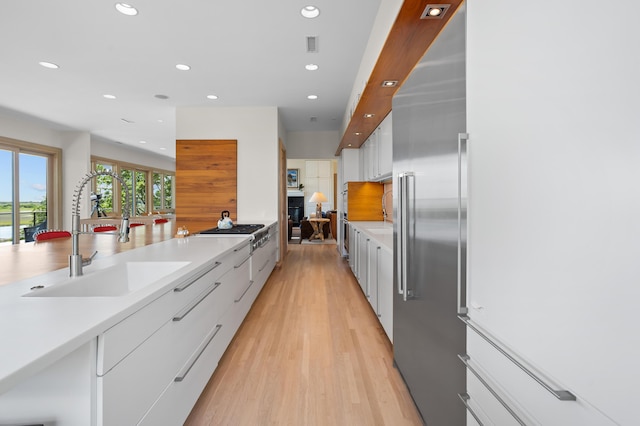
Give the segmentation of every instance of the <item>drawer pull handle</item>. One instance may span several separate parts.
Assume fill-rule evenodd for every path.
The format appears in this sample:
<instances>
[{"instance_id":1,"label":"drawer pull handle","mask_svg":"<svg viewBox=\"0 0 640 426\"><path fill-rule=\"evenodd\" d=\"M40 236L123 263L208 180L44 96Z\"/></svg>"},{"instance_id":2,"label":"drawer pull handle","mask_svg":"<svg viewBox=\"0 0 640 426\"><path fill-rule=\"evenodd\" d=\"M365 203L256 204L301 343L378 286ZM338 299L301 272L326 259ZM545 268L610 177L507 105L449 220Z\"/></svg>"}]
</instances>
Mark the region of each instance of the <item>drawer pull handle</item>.
<instances>
[{"instance_id":1,"label":"drawer pull handle","mask_svg":"<svg viewBox=\"0 0 640 426\"><path fill-rule=\"evenodd\" d=\"M216 261L213 267L209 269L208 269L197 276L197 277L190 281L185 285L174 288L174 292L182 292L205 275L214 269L220 266L222 263Z\"/></svg>"},{"instance_id":2,"label":"drawer pull handle","mask_svg":"<svg viewBox=\"0 0 640 426\"><path fill-rule=\"evenodd\" d=\"M221 324L217 324L214 331L203 346L194 359L186 369L184 372L175 377L174 381L179 382L183 381L192 368L206 349L210 343L220 330L222 326Z\"/></svg>"},{"instance_id":3,"label":"drawer pull handle","mask_svg":"<svg viewBox=\"0 0 640 426\"><path fill-rule=\"evenodd\" d=\"M475 325L471 322L471 318L465 315L458 315L458 318L461 320L470 328L513 363L559 400L564 401L576 401L576 396L569 391L565 390L555 390L549 385L527 368L520 362L511 355L497 343L492 340Z\"/></svg>"},{"instance_id":4,"label":"drawer pull handle","mask_svg":"<svg viewBox=\"0 0 640 426\"><path fill-rule=\"evenodd\" d=\"M174 317L173 320L174 322L180 321L183 319L210 294L221 285L221 282L215 282L214 286L205 293L198 301L188 308L185 312Z\"/></svg>"},{"instance_id":5,"label":"drawer pull handle","mask_svg":"<svg viewBox=\"0 0 640 426\"><path fill-rule=\"evenodd\" d=\"M466 393L461 393L463 394L458 394L459 397L465 406L469 413L473 416L476 421L480 426L484 426L484 425L472 408L469 404L470 396Z\"/></svg>"},{"instance_id":6,"label":"drawer pull handle","mask_svg":"<svg viewBox=\"0 0 640 426\"><path fill-rule=\"evenodd\" d=\"M266 267L269 263L270 259L266 259L268 260L264 263L264 265L257 271L260 272L266 268Z\"/></svg>"},{"instance_id":7,"label":"drawer pull handle","mask_svg":"<svg viewBox=\"0 0 640 426\"><path fill-rule=\"evenodd\" d=\"M241 267L247 260L251 258L251 255L250 255L244 259L240 264L236 265L234 265L235 270L236 269Z\"/></svg>"},{"instance_id":8,"label":"drawer pull handle","mask_svg":"<svg viewBox=\"0 0 640 426\"><path fill-rule=\"evenodd\" d=\"M525 426L527 425L509 406L495 391L480 375L469 363L470 357L467 355L457 355L465 365L469 371L471 371L476 377L498 401L513 417L520 425Z\"/></svg>"},{"instance_id":9,"label":"drawer pull handle","mask_svg":"<svg viewBox=\"0 0 640 426\"><path fill-rule=\"evenodd\" d=\"M234 249L234 252L237 252L242 250L250 244L250 241L238 248Z\"/></svg>"},{"instance_id":10,"label":"drawer pull handle","mask_svg":"<svg viewBox=\"0 0 640 426\"><path fill-rule=\"evenodd\" d=\"M252 285L253 285L254 281L250 279L249 284L245 290L242 294L239 299L235 300L234 299L234 303L236 303L240 302Z\"/></svg>"}]
</instances>

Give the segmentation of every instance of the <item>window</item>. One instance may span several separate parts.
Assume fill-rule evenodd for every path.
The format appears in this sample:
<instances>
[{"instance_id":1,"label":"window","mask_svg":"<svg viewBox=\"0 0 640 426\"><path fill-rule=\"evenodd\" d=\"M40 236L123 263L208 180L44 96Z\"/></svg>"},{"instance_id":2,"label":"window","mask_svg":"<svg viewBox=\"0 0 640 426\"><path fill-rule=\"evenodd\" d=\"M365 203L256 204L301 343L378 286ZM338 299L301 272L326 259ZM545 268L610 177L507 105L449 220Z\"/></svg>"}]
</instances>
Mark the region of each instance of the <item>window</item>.
<instances>
[{"instance_id":1,"label":"window","mask_svg":"<svg viewBox=\"0 0 640 426\"><path fill-rule=\"evenodd\" d=\"M95 185L93 193L91 197L92 208L90 217L106 217L108 213L114 213L114 180L111 176L105 175L98 175L95 180ZM94 167L94 170L99 172L106 171L113 172L114 168L112 164L97 162Z\"/></svg>"},{"instance_id":2,"label":"window","mask_svg":"<svg viewBox=\"0 0 640 426\"><path fill-rule=\"evenodd\" d=\"M147 214L147 208L146 210L147 188L146 179L147 172L138 170L126 169L121 169L120 175L126 183L130 191L131 210L129 211L129 215L134 216L138 216ZM126 206L126 192L123 188L121 191L121 205Z\"/></svg>"},{"instance_id":3,"label":"window","mask_svg":"<svg viewBox=\"0 0 640 426\"><path fill-rule=\"evenodd\" d=\"M173 208L173 175L154 172L153 175L153 209L156 211L162 211Z\"/></svg>"},{"instance_id":4,"label":"window","mask_svg":"<svg viewBox=\"0 0 640 426\"><path fill-rule=\"evenodd\" d=\"M60 201L60 190L55 188L61 188L60 173L61 150L55 148L2 138L0 138L0 244L14 244L33 241L33 235L37 230L58 227L61 208Z\"/></svg>"},{"instance_id":5,"label":"window","mask_svg":"<svg viewBox=\"0 0 640 426\"><path fill-rule=\"evenodd\" d=\"M97 171L108 170L117 173L125 182L127 187L130 191L132 209L130 210L129 215L134 216L146 215L154 211L173 212L173 173L149 169L144 166L122 163L112 160L97 158L92 158L92 168ZM100 176L95 179L94 190L96 197L100 196L100 201L105 212L120 212L126 202L126 194L120 182L109 176ZM92 211L92 216L96 216L97 212ZM119 193L118 197L113 196Z\"/></svg>"}]
</instances>

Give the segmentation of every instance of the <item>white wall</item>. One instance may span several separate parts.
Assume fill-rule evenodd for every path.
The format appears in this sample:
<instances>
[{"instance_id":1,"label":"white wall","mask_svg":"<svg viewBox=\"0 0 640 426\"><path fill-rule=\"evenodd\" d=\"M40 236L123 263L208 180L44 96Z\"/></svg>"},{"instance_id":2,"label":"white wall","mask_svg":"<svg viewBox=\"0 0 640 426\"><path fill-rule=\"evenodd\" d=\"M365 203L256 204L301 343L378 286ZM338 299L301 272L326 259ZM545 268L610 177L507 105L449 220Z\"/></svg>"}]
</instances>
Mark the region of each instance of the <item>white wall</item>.
<instances>
[{"instance_id":1,"label":"white wall","mask_svg":"<svg viewBox=\"0 0 640 426\"><path fill-rule=\"evenodd\" d=\"M340 133L340 141L350 120L350 111L355 108L360 94L362 94L386 40L389 32L394 23L403 3L403 0L382 0L366 47L362 57L361 64L355 79L348 103L345 107L345 112ZM334 147L334 154L337 146Z\"/></svg>"},{"instance_id":2,"label":"white wall","mask_svg":"<svg viewBox=\"0 0 640 426\"><path fill-rule=\"evenodd\" d=\"M287 151L287 159L335 159L335 151L340 142L340 135L338 131L320 131L316 132L289 132L287 135L288 140Z\"/></svg>"},{"instance_id":3,"label":"white wall","mask_svg":"<svg viewBox=\"0 0 640 426\"><path fill-rule=\"evenodd\" d=\"M600 17L602 2L570 0L554 3L549 12L531 13L531 7L515 7L501 0L475 0L468 3L468 39L467 86L469 146L469 256L468 263L469 297L472 304L483 308L470 310L473 318L561 386L576 392L580 406L592 405L618 424L636 424L638 417L635 398L640 371L634 364L640 357L640 341L634 304L640 299L640 189L640 103L640 62L637 53L640 29L635 20L640 13L640 2L623 0Z\"/></svg>"},{"instance_id":4,"label":"white wall","mask_svg":"<svg viewBox=\"0 0 640 426\"><path fill-rule=\"evenodd\" d=\"M172 157L155 154L152 152L109 141L104 140L91 136L91 155L97 156L124 162L147 166L161 170L171 171L175 171L175 152L171 153Z\"/></svg>"},{"instance_id":5,"label":"white wall","mask_svg":"<svg viewBox=\"0 0 640 426\"><path fill-rule=\"evenodd\" d=\"M238 178L237 197L239 222L274 221L278 218L278 145L279 125L277 107L232 107L226 108L204 107L179 107L176 112L176 139L219 139L238 140Z\"/></svg>"}]
</instances>

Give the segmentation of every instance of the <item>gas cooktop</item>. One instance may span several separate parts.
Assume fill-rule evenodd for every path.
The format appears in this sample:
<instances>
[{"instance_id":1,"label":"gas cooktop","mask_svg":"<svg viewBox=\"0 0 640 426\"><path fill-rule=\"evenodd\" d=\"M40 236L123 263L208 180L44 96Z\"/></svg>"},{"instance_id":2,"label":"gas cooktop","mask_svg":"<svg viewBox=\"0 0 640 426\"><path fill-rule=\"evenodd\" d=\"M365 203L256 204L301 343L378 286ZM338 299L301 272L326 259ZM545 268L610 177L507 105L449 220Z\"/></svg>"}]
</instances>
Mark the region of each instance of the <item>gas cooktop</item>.
<instances>
[{"instance_id":1,"label":"gas cooktop","mask_svg":"<svg viewBox=\"0 0 640 426\"><path fill-rule=\"evenodd\" d=\"M234 224L233 228L227 229L213 228L206 230L200 232L200 234L251 234L255 232L264 227L264 224Z\"/></svg>"}]
</instances>

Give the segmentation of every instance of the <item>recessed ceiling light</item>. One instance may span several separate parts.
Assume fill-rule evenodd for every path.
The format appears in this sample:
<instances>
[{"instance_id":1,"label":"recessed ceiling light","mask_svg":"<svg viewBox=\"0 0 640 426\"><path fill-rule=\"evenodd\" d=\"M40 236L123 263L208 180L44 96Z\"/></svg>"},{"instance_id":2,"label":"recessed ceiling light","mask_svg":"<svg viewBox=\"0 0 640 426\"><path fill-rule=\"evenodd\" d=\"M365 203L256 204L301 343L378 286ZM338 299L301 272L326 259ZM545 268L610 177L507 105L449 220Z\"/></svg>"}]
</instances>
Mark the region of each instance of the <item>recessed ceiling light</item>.
<instances>
[{"instance_id":1,"label":"recessed ceiling light","mask_svg":"<svg viewBox=\"0 0 640 426\"><path fill-rule=\"evenodd\" d=\"M354 134L357 136L361 135L363 133L359 132L355 132Z\"/></svg>"},{"instance_id":2,"label":"recessed ceiling light","mask_svg":"<svg viewBox=\"0 0 640 426\"><path fill-rule=\"evenodd\" d=\"M320 12L318 8L314 6L305 6L301 11L302 16L306 18L315 18L319 16Z\"/></svg>"},{"instance_id":3,"label":"recessed ceiling light","mask_svg":"<svg viewBox=\"0 0 640 426\"><path fill-rule=\"evenodd\" d=\"M305 65L305 68L310 71L314 71L318 69L320 67L316 64L309 64Z\"/></svg>"},{"instance_id":4,"label":"recessed ceiling light","mask_svg":"<svg viewBox=\"0 0 640 426\"><path fill-rule=\"evenodd\" d=\"M165 150L167 149L164 147L160 147L159 149L164 151Z\"/></svg>"},{"instance_id":5,"label":"recessed ceiling light","mask_svg":"<svg viewBox=\"0 0 640 426\"><path fill-rule=\"evenodd\" d=\"M177 64L176 67L179 70L186 71L191 69L192 68L188 65L184 64Z\"/></svg>"},{"instance_id":6,"label":"recessed ceiling light","mask_svg":"<svg viewBox=\"0 0 640 426\"><path fill-rule=\"evenodd\" d=\"M421 19L441 19L445 15L446 11L450 8L451 4L427 4L421 16Z\"/></svg>"},{"instance_id":7,"label":"recessed ceiling light","mask_svg":"<svg viewBox=\"0 0 640 426\"><path fill-rule=\"evenodd\" d=\"M46 68L53 69L58 69L59 67L57 64L49 62L43 61L42 61L38 64Z\"/></svg>"},{"instance_id":8,"label":"recessed ceiling light","mask_svg":"<svg viewBox=\"0 0 640 426\"><path fill-rule=\"evenodd\" d=\"M133 124L134 122L130 120L123 118L121 118L121 122L122 121L129 124Z\"/></svg>"},{"instance_id":9,"label":"recessed ceiling light","mask_svg":"<svg viewBox=\"0 0 640 426\"><path fill-rule=\"evenodd\" d=\"M318 97L317 95L309 95L308 94L307 99L311 100L315 100L319 98Z\"/></svg>"},{"instance_id":10,"label":"recessed ceiling light","mask_svg":"<svg viewBox=\"0 0 640 426\"><path fill-rule=\"evenodd\" d=\"M153 96L158 99L165 100L169 99L169 96L162 94L157 94Z\"/></svg>"},{"instance_id":11,"label":"recessed ceiling light","mask_svg":"<svg viewBox=\"0 0 640 426\"><path fill-rule=\"evenodd\" d=\"M109 99L116 99L116 96L114 95L108 94L103 95L104 98Z\"/></svg>"},{"instance_id":12,"label":"recessed ceiling light","mask_svg":"<svg viewBox=\"0 0 640 426\"><path fill-rule=\"evenodd\" d=\"M157 121L158 123L162 123L165 122L161 119L158 119Z\"/></svg>"},{"instance_id":13,"label":"recessed ceiling light","mask_svg":"<svg viewBox=\"0 0 640 426\"><path fill-rule=\"evenodd\" d=\"M140 144L146 144L147 142L143 140L139 141Z\"/></svg>"},{"instance_id":14,"label":"recessed ceiling light","mask_svg":"<svg viewBox=\"0 0 640 426\"><path fill-rule=\"evenodd\" d=\"M213 100L219 99L218 98L218 96L216 95L210 94L212 95L207 95L207 98Z\"/></svg>"},{"instance_id":15,"label":"recessed ceiling light","mask_svg":"<svg viewBox=\"0 0 640 426\"><path fill-rule=\"evenodd\" d=\"M393 87L397 86L398 82L397 80L386 80L382 82L382 87Z\"/></svg>"},{"instance_id":16,"label":"recessed ceiling light","mask_svg":"<svg viewBox=\"0 0 640 426\"><path fill-rule=\"evenodd\" d=\"M375 115L371 113L367 113L369 114L364 114L364 118L371 118Z\"/></svg>"},{"instance_id":17,"label":"recessed ceiling light","mask_svg":"<svg viewBox=\"0 0 640 426\"><path fill-rule=\"evenodd\" d=\"M128 4L124 3L115 3L115 8L121 13L128 16L134 16L138 14L138 10L134 7Z\"/></svg>"}]
</instances>

